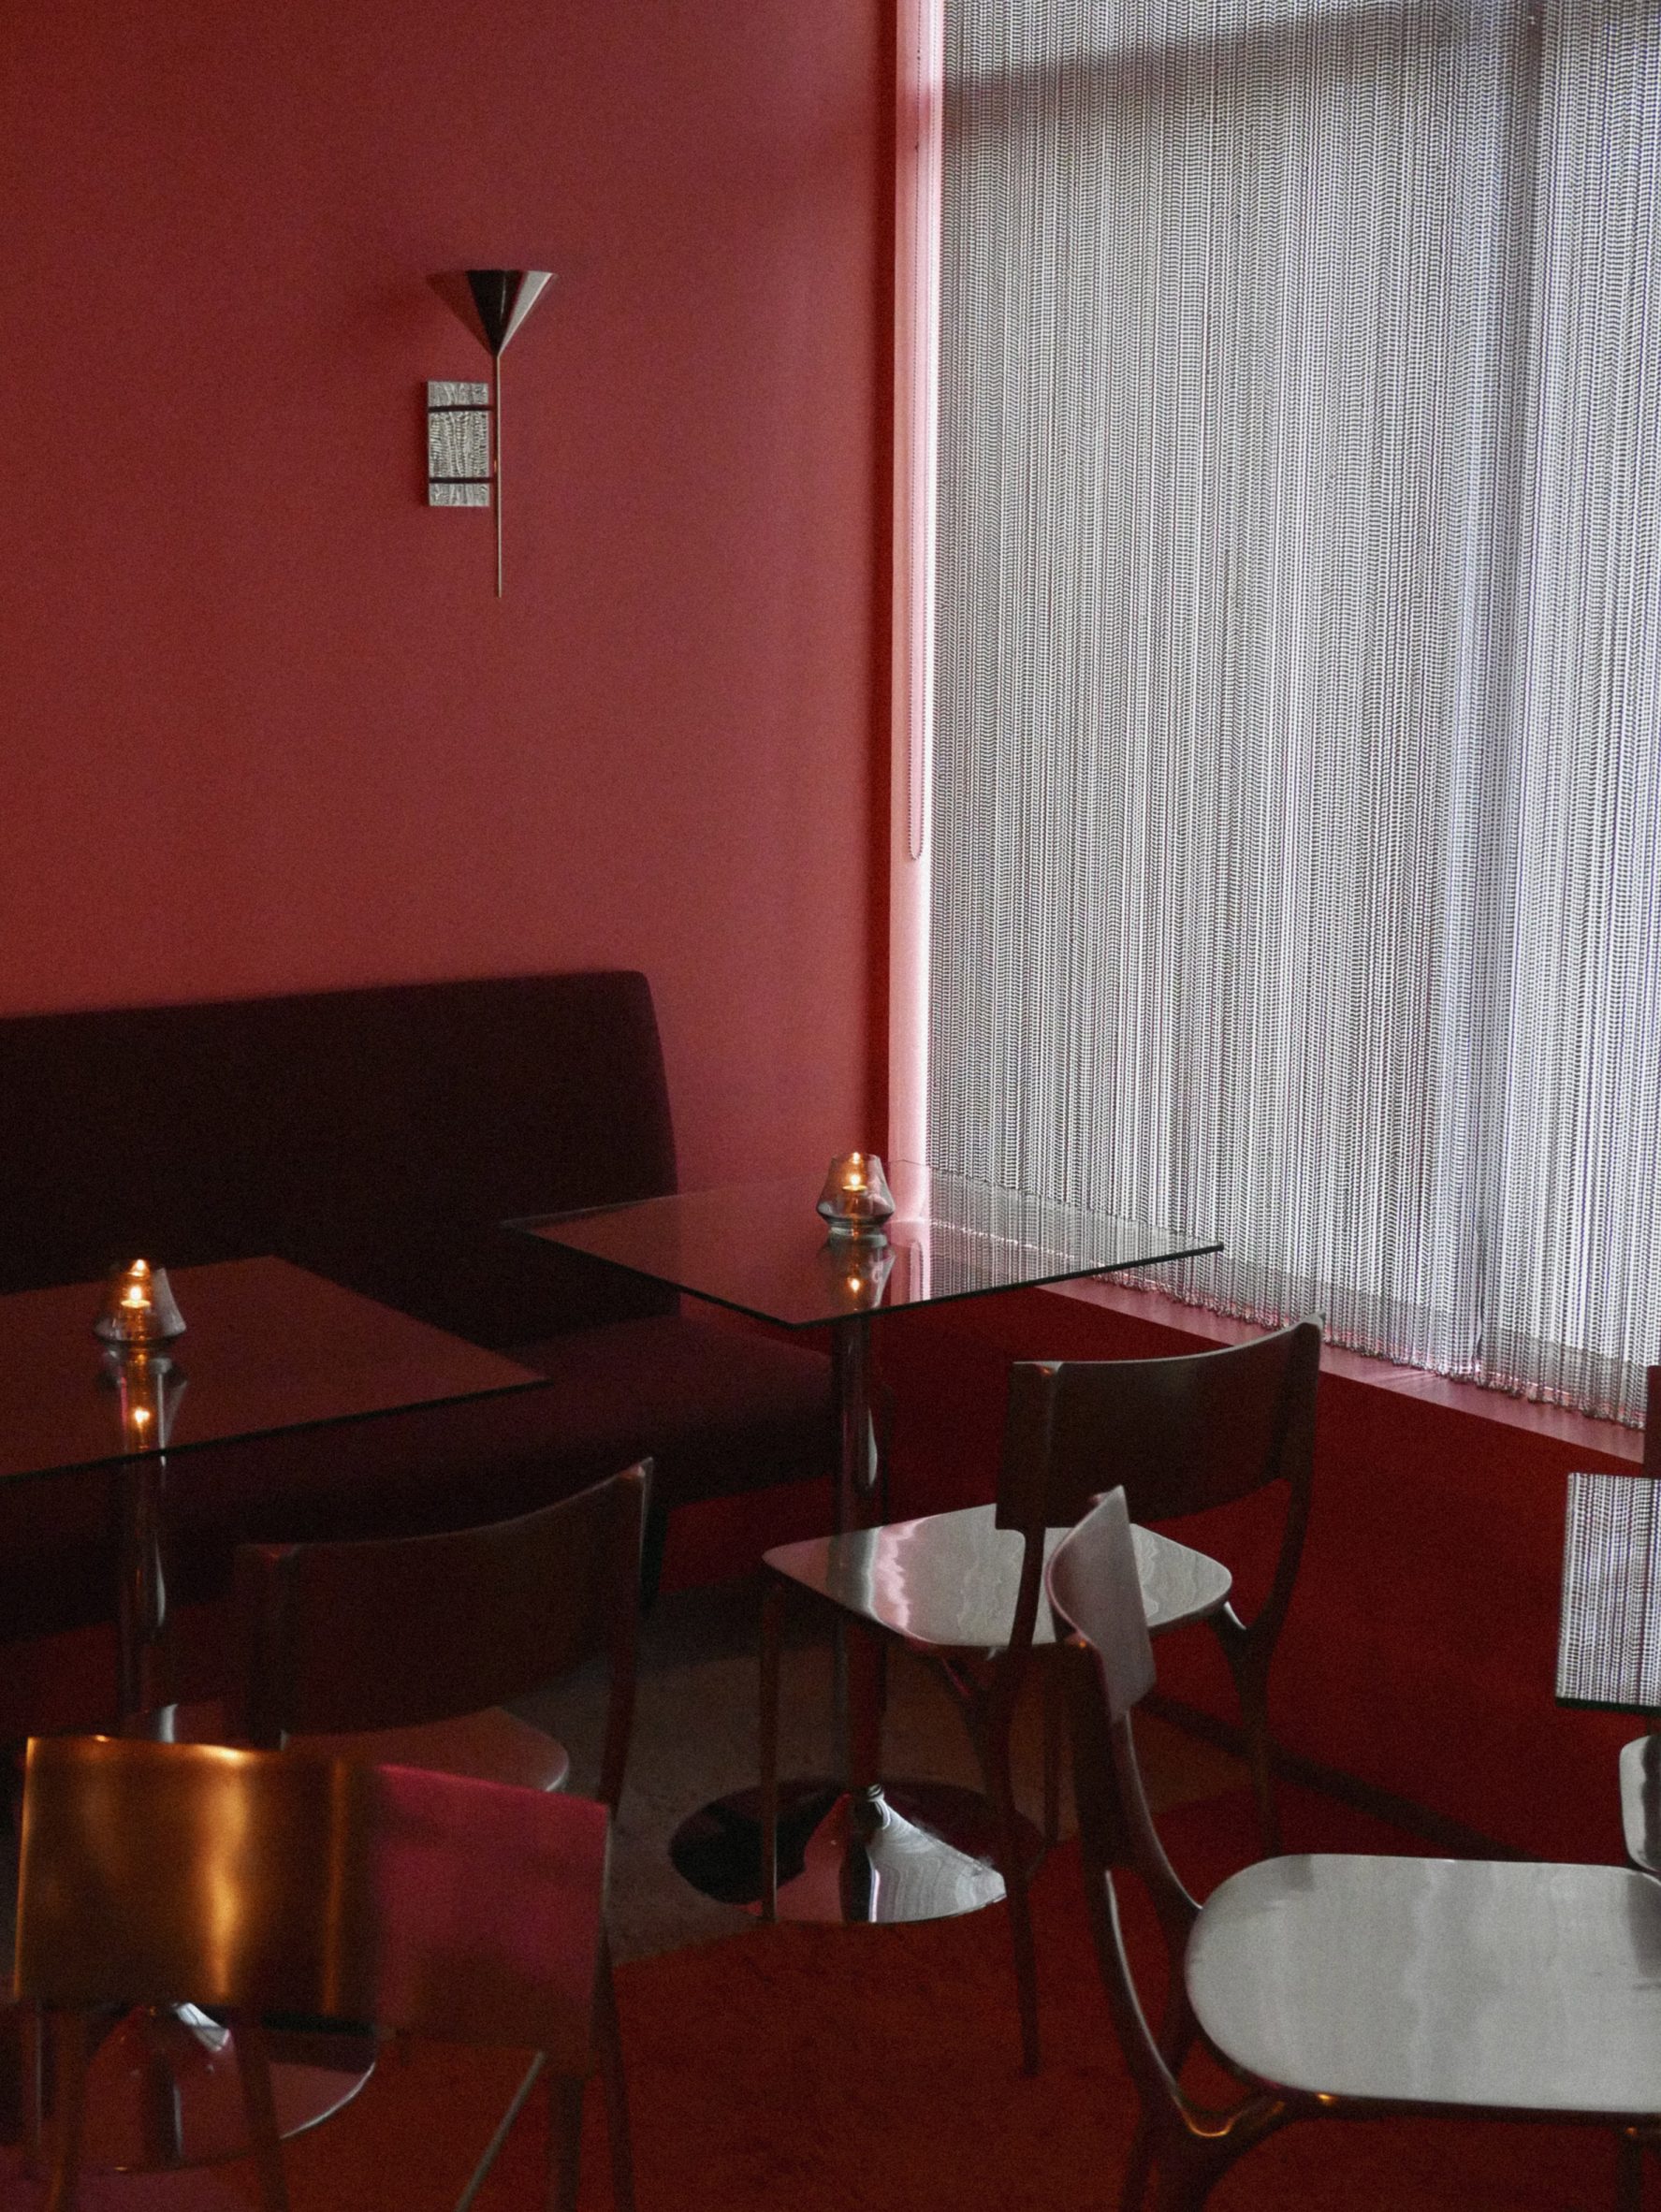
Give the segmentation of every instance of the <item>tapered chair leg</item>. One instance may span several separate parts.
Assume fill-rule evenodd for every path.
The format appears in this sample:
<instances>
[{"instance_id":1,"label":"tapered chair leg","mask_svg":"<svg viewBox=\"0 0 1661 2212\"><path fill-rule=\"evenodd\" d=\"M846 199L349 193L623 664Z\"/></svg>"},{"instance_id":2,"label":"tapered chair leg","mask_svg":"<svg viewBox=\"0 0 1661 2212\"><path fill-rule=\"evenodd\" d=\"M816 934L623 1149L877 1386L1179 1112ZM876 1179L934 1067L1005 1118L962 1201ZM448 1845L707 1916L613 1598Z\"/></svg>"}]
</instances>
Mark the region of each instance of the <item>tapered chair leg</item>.
<instances>
[{"instance_id":1,"label":"tapered chair leg","mask_svg":"<svg viewBox=\"0 0 1661 2212\"><path fill-rule=\"evenodd\" d=\"M1153 2212L1202 2212L1220 2174L1220 2169L1164 2165L1156 2168L1152 2201Z\"/></svg>"},{"instance_id":2,"label":"tapered chair leg","mask_svg":"<svg viewBox=\"0 0 1661 2212\"><path fill-rule=\"evenodd\" d=\"M1237 1623L1231 1636L1223 1616L1215 1621L1219 1642L1230 1666L1239 1705L1255 1803L1265 1856L1278 1856L1282 1851L1281 1832L1272 1774L1272 1748L1267 1708L1268 1652L1244 1641Z\"/></svg>"},{"instance_id":3,"label":"tapered chair leg","mask_svg":"<svg viewBox=\"0 0 1661 2212\"><path fill-rule=\"evenodd\" d=\"M265 2212L288 2212L288 2199L272 2086L269 2047L262 2025L253 2015L238 2014L231 2022L233 2043L242 2091L249 2138Z\"/></svg>"},{"instance_id":4,"label":"tapered chair leg","mask_svg":"<svg viewBox=\"0 0 1661 2212\"><path fill-rule=\"evenodd\" d=\"M1041 2066L1035 1955L1025 1864L1010 1768L1008 1710L995 1715L972 1705L965 1710L981 1765L984 1790L996 1814L998 1869L1005 1885L1021 2028L1023 2072L1034 2075Z\"/></svg>"},{"instance_id":5,"label":"tapered chair leg","mask_svg":"<svg viewBox=\"0 0 1661 2212\"><path fill-rule=\"evenodd\" d=\"M581 2081L548 2073L547 2212L576 2212L584 2092Z\"/></svg>"},{"instance_id":6,"label":"tapered chair leg","mask_svg":"<svg viewBox=\"0 0 1661 2212\"><path fill-rule=\"evenodd\" d=\"M1119 2212L1142 2212L1153 2162L1153 2136L1144 2115L1139 2117L1127 2163L1119 2202Z\"/></svg>"},{"instance_id":7,"label":"tapered chair leg","mask_svg":"<svg viewBox=\"0 0 1661 2212\"><path fill-rule=\"evenodd\" d=\"M763 1597L760 1637L759 1742L761 1884L760 1913L765 1922L777 1917L779 1798L778 1763L780 1666L785 1599L784 1588L769 1575Z\"/></svg>"},{"instance_id":8,"label":"tapered chair leg","mask_svg":"<svg viewBox=\"0 0 1661 2212\"><path fill-rule=\"evenodd\" d=\"M632 2136L621 2041L608 1943L604 1943L596 1999L596 2038L598 2064L605 2099L616 2212L634 2212Z\"/></svg>"},{"instance_id":9,"label":"tapered chair leg","mask_svg":"<svg viewBox=\"0 0 1661 2212\"><path fill-rule=\"evenodd\" d=\"M1630 2130L1623 2130L1618 2136L1618 2151L1616 2200L1617 2212L1642 2212L1644 2147L1639 2138Z\"/></svg>"},{"instance_id":10,"label":"tapered chair leg","mask_svg":"<svg viewBox=\"0 0 1661 2212\"><path fill-rule=\"evenodd\" d=\"M1059 1669L1052 1664L1042 1664L1039 1668L1042 1698L1043 1838L1047 1848L1054 1848L1059 1841L1061 1786L1065 1740L1065 1722L1062 1681Z\"/></svg>"},{"instance_id":11,"label":"tapered chair leg","mask_svg":"<svg viewBox=\"0 0 1661 2212\"><path fill-rule=\"evenodd\" d=\"M1282 1849L1281 1830L1271 1767L1271 1748L1264 1686L1250 1675L1243 1675L1240 1696L1251 1780L1264 1856L1278 1856Z\"/></svg>"},{"instance_id":12,"label":"tapered chair leg","mask_svg":"<svg viewBox=\"0 0 1661 2212\"><path fill-rule=\"evenodd\" d=\"M46 2212L75 2212L82 2149L88 2047L87 2022L78 2014L53 2012L50 2016L53 2067L52 2123L50 2132L52 2152L51 2184Z\"/></svg>"}]
</instances>

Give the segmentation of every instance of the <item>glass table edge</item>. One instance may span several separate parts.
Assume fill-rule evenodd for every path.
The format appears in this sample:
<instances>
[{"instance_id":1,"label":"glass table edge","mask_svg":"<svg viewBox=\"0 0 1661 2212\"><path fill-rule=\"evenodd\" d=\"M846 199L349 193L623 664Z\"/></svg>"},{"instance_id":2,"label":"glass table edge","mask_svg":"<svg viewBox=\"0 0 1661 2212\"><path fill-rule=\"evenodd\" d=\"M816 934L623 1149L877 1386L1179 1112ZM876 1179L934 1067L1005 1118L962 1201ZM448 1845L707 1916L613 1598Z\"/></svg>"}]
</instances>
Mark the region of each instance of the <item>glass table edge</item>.
<instances>
[{"instance_id":1,"label":"glass table edge","mask_svg":"<svg viewBox=\"0 0 1661 2212\"><path fill-rule=\"evenodd\" d=\"M1183 1245L1176 1250L1130 1258L1107 1267L1069 1265L1005 1286L974 1285L896 1305L884 1302L852 1312L792 1320L761 1307L707 1290L695 1290L618 1258L588 1251L580 1245L565 1246L581 1257L698 1301L775 1327L797 1331L833 1327L843 1321L944 1306L975 1298L1049 1287L1061 1282L1100 1279L1146 1267L1162 1266L1218 1253L1224 1248L1220 1239ZM606 1205L504 1220L502 1230L534 1236L552 1227L615 1215L649 1201L629 1201Z\"/></svg>"},{"instance_id":2,"label":"glass table edge","mask_svg":"<svg viewBox=\"0 0 1661 2212\"><path fill-rule=\"evenodd\" d=\"M270 1439L344 1428L554 1387L551 1376L528 1369L519 1376L471 1390L344 1414L324 1415L301 1420L261 1424L231 1430L212 1437L170 1439L166 1444L138 1451L120 1447L107 1453L58 1462L38 1467L0 1472L0 1486L51 1481L61 1477L90 1474Z\"/></svg>"}]
</instances>

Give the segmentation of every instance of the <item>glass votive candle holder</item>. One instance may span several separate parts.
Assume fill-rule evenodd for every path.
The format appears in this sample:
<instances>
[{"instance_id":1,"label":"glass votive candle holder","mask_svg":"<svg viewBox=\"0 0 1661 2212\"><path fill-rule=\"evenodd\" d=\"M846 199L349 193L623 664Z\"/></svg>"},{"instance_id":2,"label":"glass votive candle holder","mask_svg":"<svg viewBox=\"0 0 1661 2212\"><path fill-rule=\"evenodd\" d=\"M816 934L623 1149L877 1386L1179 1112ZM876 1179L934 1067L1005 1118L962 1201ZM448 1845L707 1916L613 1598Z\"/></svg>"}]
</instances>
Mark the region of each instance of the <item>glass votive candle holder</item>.
<instances>
[{"instance_id":1,"label":"glass votive candle holder","mask_svg":"<svg viewBox=\"0 0 1661 2212\"><path fill-rule=\"evenodd\" d=\"M816 1209L827 1222L831 1235L846 1237L881 1234L884 1224L895 1213L895 1201L887 1185L881 1158L874 1154L853 1151L832 1160Z\"/></svg>"},{"instance_id":2,"label":"glass votive candle holder","mask_svg":"<svg viewBox=\"0 0 1661 2212\"><path fill-rule=\"evenodd\" d=\"M186 1325L171 1292L165 1269L153 1269L140 1258L110 1277L102 1309L94 1325L95 1332L106 1342L118 1345L147 1345L169 1340L182 1333Z\"/></svg>"}]
</instances>

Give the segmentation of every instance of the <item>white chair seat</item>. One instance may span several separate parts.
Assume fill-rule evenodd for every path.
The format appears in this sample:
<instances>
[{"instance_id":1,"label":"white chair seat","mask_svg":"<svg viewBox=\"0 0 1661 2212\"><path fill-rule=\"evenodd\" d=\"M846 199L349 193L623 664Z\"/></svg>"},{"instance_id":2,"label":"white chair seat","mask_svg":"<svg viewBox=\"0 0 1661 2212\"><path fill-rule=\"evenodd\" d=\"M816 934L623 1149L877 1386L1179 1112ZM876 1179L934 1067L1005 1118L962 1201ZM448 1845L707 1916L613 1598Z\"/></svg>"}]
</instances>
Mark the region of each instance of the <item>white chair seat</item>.
<instances>
[{"instance_id":1,"label":"white chair seat","mask_svg":"<svg viewBox=\"0 0 1661 2212\"><path fill-rule=\"evenodd\" d=\"M1260 1862L1224 1883L1205 1904L1189 1938L1185 1977L1201 2028L1231 2065L1273 2088L1387 2103L1585 2116L1661 2113L1661 1884L1617 1867L1304 1855Z\"/></svg>"},{"instance_id":2,"label":"white chair seat","mask_svg":"<svg viewBox=\"0 0 1661 2212\"><path fill-rule=\"evenodd\" d=\"M765 1554L765 1564L819 1595L920 1647L995 1652L1007 1644L1016 1600L1024 1546L1019 1533L995 1527L996 1506L986 1505L778 1547ZM1218 1562L1152 1531L1137 1526L1133 1532L1144 1611L1154 1632L1215 1612L1229 1596L1231 1575ZM1041 1596L1033 1642L1051 1645L1056 1636L1047 1598ZM1067 1531L1054 1528L1046 1534L1046 1558Z\"/></svg>"},{"instance_id":3,"label":"white chair seat","mask_svg":"<svg viewBox=\"0 0 1661 2212\"><path fill-rule=\"evenodd\" d=\"M1645 1735L1625 1744L1620 1756L1619 1774L1625 1845L1632 1863L1651 1874L1661 1874L1661 1736Z\"/></svg>"}]
</instances>

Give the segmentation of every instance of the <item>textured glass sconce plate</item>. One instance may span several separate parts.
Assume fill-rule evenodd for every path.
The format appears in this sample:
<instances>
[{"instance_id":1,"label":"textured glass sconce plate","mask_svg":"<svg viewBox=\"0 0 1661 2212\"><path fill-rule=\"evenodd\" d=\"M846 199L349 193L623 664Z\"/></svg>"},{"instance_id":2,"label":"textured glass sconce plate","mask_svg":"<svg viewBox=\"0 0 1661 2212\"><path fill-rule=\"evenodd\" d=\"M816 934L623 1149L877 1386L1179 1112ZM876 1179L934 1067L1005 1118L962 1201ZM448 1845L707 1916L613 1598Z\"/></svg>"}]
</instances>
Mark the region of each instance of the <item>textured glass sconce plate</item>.
<instances>
[{"instance_id":1,"label":"textured glass sconce plate","mask_svg":"<svg viewBox=\"0 0 1661 2212\"><path fill-rule=\"evenodd\" d=\"M428 382L428 458L430 504L440 506L487 507L490 504L489 388L485 383L436 380Z\"/></svg>"}]
</instances>

